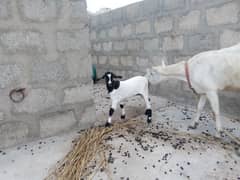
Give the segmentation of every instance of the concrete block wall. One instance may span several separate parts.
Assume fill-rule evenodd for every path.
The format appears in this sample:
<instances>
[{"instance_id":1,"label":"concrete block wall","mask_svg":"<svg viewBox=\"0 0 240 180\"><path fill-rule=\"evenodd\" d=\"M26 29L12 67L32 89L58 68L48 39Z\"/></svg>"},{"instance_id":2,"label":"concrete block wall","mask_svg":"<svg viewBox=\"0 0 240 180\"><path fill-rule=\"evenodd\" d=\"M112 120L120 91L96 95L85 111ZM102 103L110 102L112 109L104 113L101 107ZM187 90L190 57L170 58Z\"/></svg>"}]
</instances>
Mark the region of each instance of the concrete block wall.
<instances>
[{"instance_id":1,"label":"concrete block wall","mask_svg":"<svg viewBox=\"0 0 240 180\"><path fill-rule=\"evenodd\" d=\"M49 1L41 0L1 0L0 3L0 105L0 148L6 147L21 143L42 137L50 136L73 129L75 127L86 128L92 125L95 119L94 112L90 117L88 111L95 112L92 93L91 68L91 58L89 55L90 42L89 41L89 28L88 24L89 20L86 9L86 4L85 0L53 0ZM26 88L26 97L22 102L18 103L12 102L9 97L9 93L13 88Z\"/></svg>"},{"instance_id":2,"label":"concrete block wall","mask_svg":"<svg viewBox=\"0 0 240 180\"><path fill-rule=\"evenodd\" d=\"M156 65L160 65L163 59L169 64L185 60L202 51L217 49L230 46L240 42L240 0L149 0L145 0L140 2L102 14L91 17L91 31L90 35L91 41L91 52L93 61L97 66L98 74L102 74L105 71L110 70L122 75L126 78L140 74L144 74L147 68ZM171 99L186 103L195 103L193 93L188 89L187 84L179 81L169 80L157 86L152 87L152 93L170 98ZM235 115L240 115L240 97L238 93L221 93L221 108L223 112Z\"/></svg>"}]
</instances>

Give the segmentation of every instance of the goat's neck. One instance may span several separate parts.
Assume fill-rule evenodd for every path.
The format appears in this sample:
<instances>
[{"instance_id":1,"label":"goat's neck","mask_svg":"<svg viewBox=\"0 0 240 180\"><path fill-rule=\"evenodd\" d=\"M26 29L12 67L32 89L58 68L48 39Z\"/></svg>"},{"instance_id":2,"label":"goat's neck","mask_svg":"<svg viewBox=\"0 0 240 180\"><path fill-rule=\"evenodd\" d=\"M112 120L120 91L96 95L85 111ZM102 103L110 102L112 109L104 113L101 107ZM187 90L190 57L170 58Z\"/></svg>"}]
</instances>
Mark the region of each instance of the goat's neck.
<instances>
[{"instance_id":1,"label":"goat's neck","mask_svg":"<svg viewBox=\"0 0 240 180\"><path fill-rule=\"evenodd\" d=\"M161 75L163 79L176 79L184 81L188 81L186 80L185 69L185 62L182 62L175 64L164 67L160 66L156 67L156 69Z\"/></svg>"}]
</instances>

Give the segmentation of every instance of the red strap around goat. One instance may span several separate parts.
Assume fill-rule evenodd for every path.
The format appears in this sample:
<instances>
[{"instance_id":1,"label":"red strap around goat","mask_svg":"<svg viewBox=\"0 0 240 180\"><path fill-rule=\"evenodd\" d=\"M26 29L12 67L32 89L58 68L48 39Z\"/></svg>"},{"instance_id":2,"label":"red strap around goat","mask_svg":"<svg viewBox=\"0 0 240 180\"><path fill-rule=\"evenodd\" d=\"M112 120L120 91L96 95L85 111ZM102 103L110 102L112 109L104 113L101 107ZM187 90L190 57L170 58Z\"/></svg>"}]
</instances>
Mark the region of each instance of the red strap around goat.
<instances>
[{"instance_id":1,"label":"red strap around goat","mask_svg":"<svg viewBox=\"0 0 240 180\"><path fill-rule=\"evenodd\" d=\"M192 86L191 84L189 72L189 67L187 62L185 62L185 74L188 84L189 88L196 94L198 94Z\"/></svg>"}]
</instances>

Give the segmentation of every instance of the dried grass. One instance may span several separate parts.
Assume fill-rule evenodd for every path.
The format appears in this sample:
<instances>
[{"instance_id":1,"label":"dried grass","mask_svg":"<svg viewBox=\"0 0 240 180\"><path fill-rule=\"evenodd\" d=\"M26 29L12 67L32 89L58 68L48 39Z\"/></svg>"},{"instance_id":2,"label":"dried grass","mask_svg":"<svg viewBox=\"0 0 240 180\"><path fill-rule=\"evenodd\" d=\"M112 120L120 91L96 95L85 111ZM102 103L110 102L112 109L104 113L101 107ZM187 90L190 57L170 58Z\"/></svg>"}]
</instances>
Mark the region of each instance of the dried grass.
<instances>
[{"instance_id":1,"label":"dried grass","mask_svg":"<svg viewBox=\"0 0 240 180\"><path fill-rule=\"evenodd\" d=\"M128 129L135 128L139 121L133 120L120 123L116 123L112 126L108 128L102 127L97 127L89 129L82 133L79 138L75 140L75 143L72 149L50 174L46 179L47 180L79 180L82 178L87 179L91 179L90 176L91 175L90 170L90 165L94 160L98 159L99 163L98 168L106 168L107 164L106 157L104 151L109 147L106 143L106 138L110 136L114 132L121 130L121 132Z\"/></svg>"}]
</instances>

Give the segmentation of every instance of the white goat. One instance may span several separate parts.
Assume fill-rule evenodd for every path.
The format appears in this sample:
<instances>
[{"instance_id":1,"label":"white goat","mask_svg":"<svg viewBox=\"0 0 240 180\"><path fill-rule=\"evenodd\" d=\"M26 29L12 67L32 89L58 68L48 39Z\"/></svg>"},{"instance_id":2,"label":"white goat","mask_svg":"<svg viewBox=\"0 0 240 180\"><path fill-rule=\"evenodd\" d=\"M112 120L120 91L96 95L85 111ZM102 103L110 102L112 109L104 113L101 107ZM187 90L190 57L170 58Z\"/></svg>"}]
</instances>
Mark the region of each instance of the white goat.
<instances>
[{"instance_id":1,"label":"white goat","mask_svg":"<svg viewBox=\"0 0 240 180\"><path fill-rule=\"evenodd\" d=\"M148 72L147 75L151 83L152 80L155 84L157 80L157 75L159 72L160 76L158 75L159 82L167 78L172 78L182 80L188 83L191 89L201 96L200 97L197 108L197 113L192 125L190 127L195 129L197 127L200 115L201 112L206 102L206 99L208 99L213 110L216 122L216 128L219 133L223 131L220 119L219 101L218 94L218 90L240 90L240 44L231 47L218 50L204 52L194 56L186 62L182 62L175 64L167 66L164 65L160 66L153 67L154 71Z\"/></svg>"},{"instance_id":2,"label":"white goat","mask_svg":"<svg viewBox=\"0 0 240 180\"><path fill-rule=\"evenodd\" d=\"M122 110L121 118L123 119L125 118L125 114L124 105L120 102L125 99L131 97L135 95L140 95L144 98L146 105L146 110L145 115L147 115L147 122L150 123L152 119L152 114L151 105L149 100L148 87L148 80L146 77L140 76L136 76L127 80L124 81L114 80L114 78L122 78L121 76L117 76L113 73L111 72L107 72L98 80L103 79L105 79L106 86L109 94L112 101L112 103L111 107L109 111L109 116L108 121L107 121L105 126L110 126L111 122L112 116L117 107L117 104L120 103L120 107Z\"/></svg>"}]
</instances>

